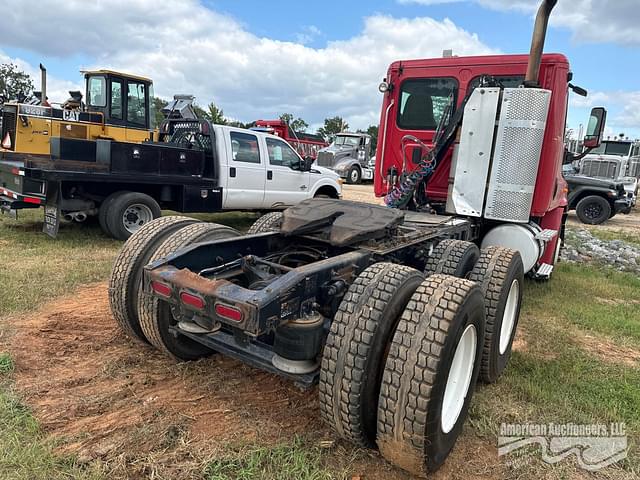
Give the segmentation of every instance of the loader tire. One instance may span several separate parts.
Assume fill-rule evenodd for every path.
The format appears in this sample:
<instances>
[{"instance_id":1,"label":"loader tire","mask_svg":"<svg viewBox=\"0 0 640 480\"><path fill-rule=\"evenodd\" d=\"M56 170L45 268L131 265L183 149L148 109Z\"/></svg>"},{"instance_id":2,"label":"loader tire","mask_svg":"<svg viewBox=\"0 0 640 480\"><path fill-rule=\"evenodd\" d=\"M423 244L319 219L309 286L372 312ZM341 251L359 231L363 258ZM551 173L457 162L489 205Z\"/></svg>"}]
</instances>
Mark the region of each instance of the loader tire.
<instances>
[{"instance_id":1,"label":"loader tire","mask_svg":"<svg viewBox=\"0 0 640 480\"><path fill-rule=\"evenodd\" d=\"M503 247L492 246L482 250L480 257L469 278L480 285L485 298L486 322L483 351L479 379L486 383L492 383L496 381L505 369L511 356L512 344L517 328L519 317L524 283L524 270L519 252Z\"/></svg>"},{"instance_id":2,"label":"loader tire","mask_svg":"<svg viewBox=\"0 0 640 480\"><path fill-rule=\"evenodd\" d=\"M169 327L177 324L172 314L170 304L146 293L141 287L138 293L138 311L140 325L145 336L151 344L174 359L188 361L197 359L212 353L211 349L183 335L175 335L169 331ZM238 231L230 227L213 223L195 223L183 227L176 231L164 240L151 255L147 263L163 258L186 246L199 242L210 241L240 236Z\"/></svg>"},{"instance_id":3,"label":"loader tire","mask_svg":"<svg viewBox=\"0 0 640 480\"><path fill-rule=\"evenodd\" d=\"M115 198L127 192L125 191L120 191L113 193L107 197L106 197L100 205L99 210L98 216L99 224L103 232L110 237L114 236L110 230L107 224L107 213L109 210L111 204Z\"/></svg>"},{"instance_id":4,"label":"loader tire","mask_svg":"<svg viewBox=\"0 0 640 480\"><path fill-rule=\"evenodd\" d=\"M125 334L134 339L148 343L139 322L138 311L138 293L141 288L143 268L155 250L164 239L179 229L190 224L198 222L194 219L180 216L169 216L159 218L148 223L141 228L125 242L114 263L109 282L109 300L112 313L116 321Z\"/></svg>"},{"instance_id":5,"label":"loader tire","mask_svg":"<svg viewBox=\"0 0 640 480\"><path fill-rule=\"evenodd\" d=\"M250 227L247 232L249 234L253 234L269 232L274 232L279 230L282 223L283 217L283 212L269 212L257 219Z\"/></svg>"},{"instance_id":6,"label":"loader tire","mask_svg":"<svg viewBox=\"0 0 640 480\"><path fill-rule=\"evenodd\" d=\"M361 446L375 447L377 405L386 352L401 314L416 289L424 279L423 273L405 266L389 263L376 263L362 272L350 287L340 305L334 319L325 345L320 372L319 397L321 414L324 420L342 437Z\"/></svg>"},{"instance_id":7,"label":"loader tire","mask_svg":"<svg viewBox=\"0 0 640 480\"><path fill-rule=\"evenodd\" d=\"M467 241L452 239L446 239L437 244L432 253L427 260L425 271L425 275L438 274L442 274L449 275L460 278L465 278L473 268L480 255L480 251L476 244Z\"/></svg>"},{"instance_id":8,"label":"loader tire","mask_svg":"<svg viewBox=\"0 0 640 480\"><path fill-rule=\"evenodd\" d=\"M138 192L120 192L110 203L106 212L106 222L107 228L114 238L121 240L125 240L135 233L147 223L161 216L161 210L159 204L151 196Z\"/></svg>"},{"instance_id":9,"label":"loader tire","mask_svg":"<svg viewBox=\"0 0 640 480\"><path fill-rule=\"evenodd\" d=\"M475 282L446 275L437 274L429 277L420 285L410 300L400 319L391 344L384 371L378 407L377 442L382 455L390 462L416 475L422 476L434 471L444 462L459 436L466 417L480 365L484 327L484 307L481 289Z\"/></svg>"}]
</instances>

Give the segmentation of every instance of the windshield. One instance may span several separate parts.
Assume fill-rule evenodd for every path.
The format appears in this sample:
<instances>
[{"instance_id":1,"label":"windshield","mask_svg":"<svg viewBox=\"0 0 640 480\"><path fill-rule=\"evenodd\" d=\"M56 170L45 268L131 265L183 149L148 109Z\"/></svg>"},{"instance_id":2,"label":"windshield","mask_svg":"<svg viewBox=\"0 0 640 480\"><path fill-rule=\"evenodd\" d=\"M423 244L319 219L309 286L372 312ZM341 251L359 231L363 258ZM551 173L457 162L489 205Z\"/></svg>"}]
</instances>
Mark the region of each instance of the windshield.
<instances>
[{"instance_id":1,"label":"windshield","mask_svg":"<svg viewBox=\"0 0 640 480\"><path fill-rule=\"evenodd\" d=\"M629 155L630 148L631 146L631 142L621 142L603 141L599 147L593 149L590 153L603 154L625 156Z\"/></svg>"},{"instance_id":2,"label":"windshield","mask_svg":"<svg viewBox=\"0 0 640 480\"><path fill-rule=\"evenodd\" d=\"M358 146L359 144L359 137L349 136L341 136L339 135L335 137L334 144L338 146L346 145L347 146Z\"/></svg>"}]
</instances>

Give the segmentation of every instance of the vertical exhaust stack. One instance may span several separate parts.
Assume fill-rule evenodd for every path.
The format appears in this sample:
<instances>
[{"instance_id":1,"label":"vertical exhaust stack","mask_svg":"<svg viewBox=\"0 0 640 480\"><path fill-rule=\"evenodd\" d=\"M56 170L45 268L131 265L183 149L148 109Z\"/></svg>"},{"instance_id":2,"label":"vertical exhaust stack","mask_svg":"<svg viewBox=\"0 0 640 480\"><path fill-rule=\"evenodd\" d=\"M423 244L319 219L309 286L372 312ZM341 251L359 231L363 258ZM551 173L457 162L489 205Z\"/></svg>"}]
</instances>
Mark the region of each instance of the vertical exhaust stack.
<instances>
[{"instance_id":1,"label":"vertical exhaust stack","mask_svg":"<svg viewBox=\"0 0 640 480\"><path fill-rule=\"evenodd\" d=\"M525 81L525 86L529 86L533 87L538 86L539 73L542 55L545 42L548 23L551 12L557 3L557 0L543 0L538 10L533 33Z\"/></svg>"},{"instance_id":2,"label":"vertical exhaust stack","mask_svg":"<svg viewBox=\"0 0 640 480\"><path fill-rule=\"evenodd\" d=\"M39 66L41 73L41 105L45 105L47 104L46 85L46 69L41 62Z\"/></svg>"}]
</instances>

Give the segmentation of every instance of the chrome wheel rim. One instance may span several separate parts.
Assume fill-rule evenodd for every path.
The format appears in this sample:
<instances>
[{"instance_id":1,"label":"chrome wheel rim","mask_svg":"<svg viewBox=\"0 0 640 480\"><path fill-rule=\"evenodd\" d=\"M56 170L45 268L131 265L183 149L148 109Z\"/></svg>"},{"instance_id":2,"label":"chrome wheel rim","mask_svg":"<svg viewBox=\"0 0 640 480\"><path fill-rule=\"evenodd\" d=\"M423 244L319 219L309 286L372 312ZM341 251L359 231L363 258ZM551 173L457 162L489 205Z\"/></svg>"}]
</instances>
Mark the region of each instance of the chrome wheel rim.
<instances>
[{"instance_id":1,"label":"chrome wheel rim","mask_svg":"<svg viewBox=\"0 0 640 480\"><path fill-rule=\"evenodd\" d=\"M518 280L516 279L511 284L504 311L502 321L500 332L499 349L500 356L505 353L510 342L515 324L520 289Z\"/></svg>"}]
</instances>

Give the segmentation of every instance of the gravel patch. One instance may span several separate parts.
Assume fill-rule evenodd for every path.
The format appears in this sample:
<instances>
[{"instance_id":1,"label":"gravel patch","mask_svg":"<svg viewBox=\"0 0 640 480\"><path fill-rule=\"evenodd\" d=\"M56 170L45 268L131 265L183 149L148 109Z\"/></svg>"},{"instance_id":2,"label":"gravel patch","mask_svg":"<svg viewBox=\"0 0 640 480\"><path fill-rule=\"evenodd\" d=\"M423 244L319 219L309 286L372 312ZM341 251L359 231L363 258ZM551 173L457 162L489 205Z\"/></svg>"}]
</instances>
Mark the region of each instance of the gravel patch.
<instances>
[{"instance_id":1,"label":"gravel patch","mask_svg":"<svg viewBox=\"0 0 640 480\"><path fill-rule=\"evenodd\" d=\"M620 271L630 272L640 276L640 248L621 240L601 240L592 235L588 230L581 228L574 228L568 227L565 236L565 243L561 253L562 260L575 263L594 263L608 266Z\"/></svg>"}]
</instances>

